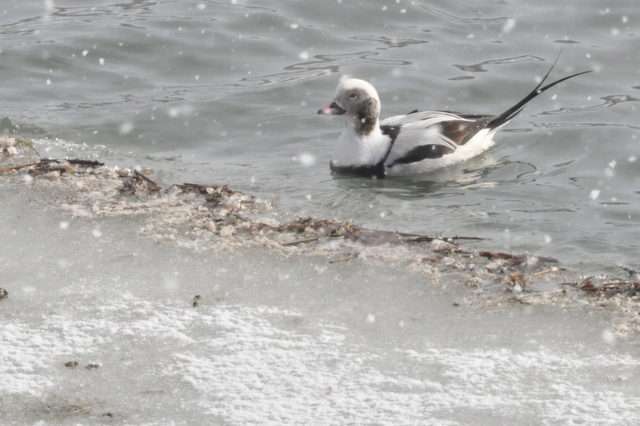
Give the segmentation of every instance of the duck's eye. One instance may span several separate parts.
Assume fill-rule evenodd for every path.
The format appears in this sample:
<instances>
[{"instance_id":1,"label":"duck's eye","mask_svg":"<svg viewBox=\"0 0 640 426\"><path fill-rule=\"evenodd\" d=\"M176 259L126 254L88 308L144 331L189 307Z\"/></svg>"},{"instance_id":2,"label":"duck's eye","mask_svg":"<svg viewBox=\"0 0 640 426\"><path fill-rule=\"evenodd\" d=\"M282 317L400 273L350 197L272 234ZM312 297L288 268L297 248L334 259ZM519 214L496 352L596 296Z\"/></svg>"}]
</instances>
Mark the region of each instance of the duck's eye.
<instances>
[{"instance_id":1,"label":"duck's eye","mask_svg":"<svg viewBox=\"0 0 640 426\"><path fill-rule=\"evenodd\" d=\"M358 94L354 92L353 92L349 94L349 98L352 99L356 99L358 96Z\"/></svg>"}]
</instances>

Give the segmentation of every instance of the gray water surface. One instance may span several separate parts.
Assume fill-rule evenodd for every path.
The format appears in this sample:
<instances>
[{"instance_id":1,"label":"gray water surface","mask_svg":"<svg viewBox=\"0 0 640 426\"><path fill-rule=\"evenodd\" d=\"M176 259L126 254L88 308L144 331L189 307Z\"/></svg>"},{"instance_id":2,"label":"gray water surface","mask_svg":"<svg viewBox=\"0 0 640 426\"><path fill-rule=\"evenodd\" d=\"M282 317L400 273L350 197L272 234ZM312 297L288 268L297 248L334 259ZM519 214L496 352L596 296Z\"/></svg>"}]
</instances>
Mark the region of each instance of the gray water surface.
<instances>
[{"instance_id":1,"label":"gray water surface","mask_svg":"<svg viewBox=\"0 0 640 426\"><path fill-rule=\"evenodd\" d=\"M637 267L639 193L638 126L636 107L639 73L637 63L638 14L634 2L586 1L569 5L548 1L520 4L445 2L280 2L138 1L126 2L10 1L2 5L0 69L2 78L3 127L27 138L42 138L40 149L48 155L95 156L118 164L151 166L169 181L220 182L274 199L294 213L351 220L371 227L444 235L471 235L488 239L486 246L506 250L535 252L557 257L588 272L613 272L616 264ZM497 145L482 157L462 165L424 175L381 182L331 178L328 169L328 155L343 125L342 120L316 116L316 110L330 100L340 76L347 75L368 79L379 89L384 117L419 109L449 109L467 113L498 114L526 95L563 50L551 79L590 68L596 72L566 82L532 102L497 138Z\"/></svg>"}]
</instances>

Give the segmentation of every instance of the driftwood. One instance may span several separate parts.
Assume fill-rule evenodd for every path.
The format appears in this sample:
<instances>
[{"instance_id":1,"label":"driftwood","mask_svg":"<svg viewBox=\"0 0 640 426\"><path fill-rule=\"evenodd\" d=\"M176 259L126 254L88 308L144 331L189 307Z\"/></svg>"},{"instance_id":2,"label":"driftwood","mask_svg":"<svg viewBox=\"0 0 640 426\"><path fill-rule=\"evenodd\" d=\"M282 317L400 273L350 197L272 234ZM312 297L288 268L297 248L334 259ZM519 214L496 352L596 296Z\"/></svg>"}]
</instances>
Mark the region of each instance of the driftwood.
<instances>
[{"instance_id":1,"label":"driftwood","mask_svg":"<svg viewBox=\"0 0 640 426\"><path fill-rule=\"evenodd\" d=\"M457 247L459 245L454 241L467 240L482 240L481 238L473 237L439 237L382 230L377 230L360 227L348 222L324 220L309 218L301 218L287 223L280 227L280 231L297 232L301 233L308 229L312 229L318 231L324 231L328 237L344 237L351 240L361 242L369 245L392 244L411 244L430 243L438 241ZM309 238L285 243L282 245L291 246L316 242L320 238Z\"/></svg>"},{"instance_id":2,"label":"driftwood","mask_svg":"<svg viewBox=\"0 0 640 426\"><path fill-rule=\"evenodd\" d=\"M500 252L490 251L479 251L479 255L488 259L496 259L507 260L515 264L522 264L530 261L534 257L536 258L538 262L547 263L559 263L558 259L547 257L533 256L527 255L514 255Z\"/></svg>"},{"instance_id":3,"label":"driftwood","mask_svg":"<svg viewBox=\"0 0 640 426\"><path fill-rule=\"evenodd\" d=\"M74 159L65 160L71 164L78 165L86 167L94 167L92 168L104 166L104 163L97 161L92 160Z\"/></svg>"},{"instance_id":4,"label":"driftwood","mask_svg":"<svg viewBox=\"0 0 640 426\"><path fill-rule=\"evenodd\" d=\"M603 277L599 278L591 276L577 282L571 282L563 283L563 285L577 289L592 295L603 297L608 296L612 296L618 294L623 294L633 296L640 292L640 281L626 280L617 278Z\"/></svg>"},{"instance_id":5,"label":"driftwood","mask_svg":"<svg viewBox=\"0 0 640 426\"><path fill-rule=\"evenodd\" d=\"M533 256L525 254L523 255L515 255L501 252L491 251L483 251L473 252L460 249L439 249L434 251L443 255L452 255L452 254L470 257L477 255L492 260L498 259L506 261L510 264L515 265L522 265L534 260L539 263L559 263L559 260L551 257Z\"/></svg>"},{"instance_id":6,"label":"driftwood","mask_svg":"<svg viewBox=\"0 0 640 426\"><path fill-rule=\"evenodd\" d=\"M45 174L54 171L58 171L62 173L66 172L70 172L72 173L76 171L74 168L70 168L67 164L93 168L102 166L105 164L97 161L74 159L68 160L46 159L40 159L38 162L9 167L0 169L0 173L4 173L14 171L25 169L29 169L29 173L40 174Z\"/></svg>"}]
</instances>

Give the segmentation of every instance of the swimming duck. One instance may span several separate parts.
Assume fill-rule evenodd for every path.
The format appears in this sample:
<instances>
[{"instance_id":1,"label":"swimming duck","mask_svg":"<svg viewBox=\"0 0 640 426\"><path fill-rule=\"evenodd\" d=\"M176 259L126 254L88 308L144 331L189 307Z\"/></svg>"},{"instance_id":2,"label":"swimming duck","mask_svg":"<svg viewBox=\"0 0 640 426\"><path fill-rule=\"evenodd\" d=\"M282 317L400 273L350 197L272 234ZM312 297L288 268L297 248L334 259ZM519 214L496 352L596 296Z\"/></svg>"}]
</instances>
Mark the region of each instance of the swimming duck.
<instances>
[{"instance_id":1,"label":"swimming duck","mask_svg":"<svg viewBox=\"0 0 640 426\"><path fill-rule=\"evenodd\" d=\"M408 114L379 120L381 104L377 91L371 84L363 80L351 78L340 82L336 89L333 101L318 111L320 115L344 115L346 119L346 128L339 138L331 157L330 166L333 173L378 178L389 176L400 176L426 172L467 160L481 153L493 145L493 137L498 130L518 114L528 102L552 87L564 81L592 71L583 71L560 79L544 86L544 82L554 66L527 96L499 115L464 115L443 111L413 111Z\"/></svg>"}]
</instances>

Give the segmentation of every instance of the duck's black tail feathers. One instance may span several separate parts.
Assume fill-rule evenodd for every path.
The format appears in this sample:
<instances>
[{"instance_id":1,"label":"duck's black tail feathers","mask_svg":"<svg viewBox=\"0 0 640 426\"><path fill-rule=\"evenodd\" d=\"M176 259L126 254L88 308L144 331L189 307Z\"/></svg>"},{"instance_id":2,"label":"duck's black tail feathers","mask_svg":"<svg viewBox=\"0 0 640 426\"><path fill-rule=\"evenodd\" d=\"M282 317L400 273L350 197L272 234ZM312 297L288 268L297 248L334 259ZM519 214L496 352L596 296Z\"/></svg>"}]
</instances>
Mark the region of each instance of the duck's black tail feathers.
<instances>
[{"instance_id":1,"label":"duck's black tail feathers","mask_svg":"<svg viewBox=\"0 0 640 426\"><path fill-rule=\"evenodd\" d=\"M577 76L592 72L592 70L584 71L568 76L546 85L547 86L542 86L549 75L555 66L559 57L558 56L551 67L542 80L526 97L509 109L493 119L488 125L487 128L494 129L501 126L509 121L522 111L526 104L533 99L545 91L562 82Z\"/></svg>"}]
</instances>

